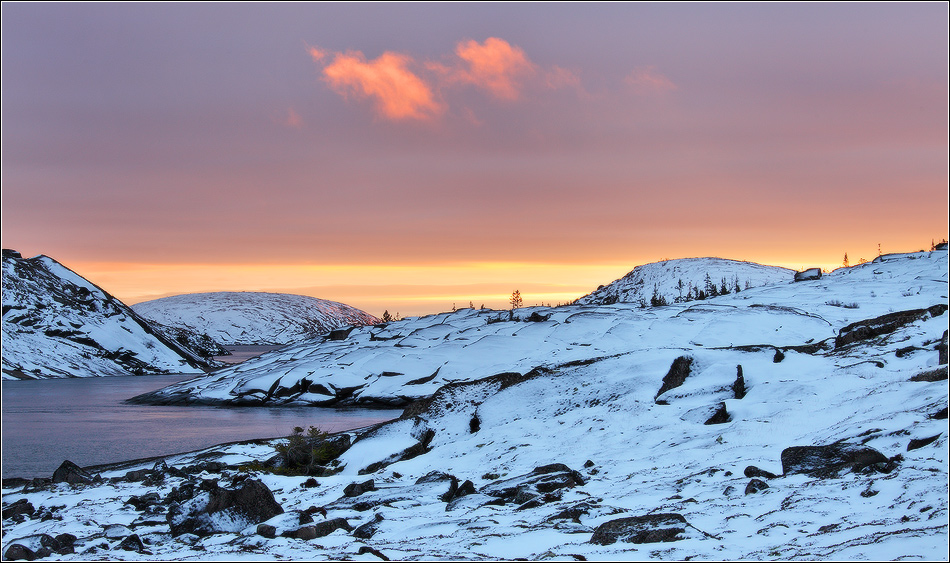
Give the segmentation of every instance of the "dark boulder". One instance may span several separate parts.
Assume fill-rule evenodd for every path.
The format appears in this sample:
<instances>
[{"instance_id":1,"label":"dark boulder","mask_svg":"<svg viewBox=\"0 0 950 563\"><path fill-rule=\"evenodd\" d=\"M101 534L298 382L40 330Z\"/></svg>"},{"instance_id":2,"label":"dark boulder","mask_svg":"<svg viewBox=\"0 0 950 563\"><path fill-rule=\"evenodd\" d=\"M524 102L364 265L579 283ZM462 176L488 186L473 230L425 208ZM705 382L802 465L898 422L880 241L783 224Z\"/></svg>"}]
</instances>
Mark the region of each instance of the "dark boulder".
<instances>
[{"instance_id":1,"label":"dark boulder","mask_svg":"<svg viewBox=\"0 0 950 563\"><path fill-rule=\"evenodd\" d=\"M741 365L737 365L737 376L733 385L734 399L741 399L745 397L746 391L746 387L744 378L743 374L743 370Z\"/></svg>"},{"instance_id":2,"label":"dark boulder","mask_svg":"<svg viewBox=\"0 0 950 563\"><path fill-rule=\"evenodd\" d=\"M11 504L2 510L2 519L5 520L11 519L21 523L26 517L32 517L36 511L34 506L25 498L21 498Z\"/></svg>"},{"instance_id":3,"label":"dark boulder","mask_svg":"<svg viewBox=\"0 0 950 563\"><path fill-rule=\"evenodd\" d=\"M907 451L921 448L930 444L936 441L942 434L938 434L933 436L925 438L917 439L912 439L909 443L907 447Z\"/></svg>"},{"instance_id":4,"label":"dark boulder","mask_svg":"<svg viewBox=\"0 0 950 563\"><path fill-rule=\"evenodd\" d=\"M323 537L339 529L342 529L349 532L353 531L353 527L343 518L334 518L334 519L323 521L318 523L313 526L317 537Z\"/></svg>"},{"instance_id":5,"label":"dark boulder","mask_svg":"<svg viewBox=\"0 0 950 563\"><path fill-rule=\"evenodd\" d=\"M723 424L731 421L731 417L727 411L725 403L721 402L711 417L705 421L705 425Z\"/></svg>"},{"instance_id":6,"label":"dark boulder","mask_svg":"<svg viewBox=\"0 0 950 563\"><path fill-rule=\"evenodd\" d=\"M156 492L150 492L145 494L131 497L125 504L131 505L138 511L143 511L151 506L161 504L161 496Z\"/></svg>"},{"instance_id":7,"label":"dark boulder","mask_svg":"<svg viewBox=\"0 0 950 563\"><path fill-rule=\"evenodd\" d=\"M690 375L693 358L686 356L680 356L674 360L667 374L663 377L662 384L655 397L655 401L661 395L669 390L680 386L684 383L686 378Z\"/></svg>"},{"instance_id":8,"label":"dark boulder","mask_svg":"<svg viewBox=\"0 0 950 563\"><path fill-rule=\"evenodd\" d=\"M794 276L794 282L815 280L820 279L822 275L821 268L811 268L805 270L801 272L796 272Z\"/></svg>"},{"instance_id":9,"label":"dark boulder","mask_svg":"<svg viewBox=\"0 0 950 563\"><path fill-rule=\"evenodd\" d=\"M944 381L948 380L948 367L944 366L939 368L918 373L910 378L909 381L918 382L931 382Z\"/></svg>"},{"instance_id":10,"label":"dark boulder","mask_svg":"<svg viewBox=\"0 0 950 563\"><path fill-rule=\"evenodd\" d=\"M377 532L380 524L384 519L381 513L377 513L372 520L357 527L353 532L353 536L360 539L370 539Z\"/></svg>"},{"instance_id":11,"label":"dark boulder","mask_svg":"<svg viewBox=\"0 0 950 563\"><path fill-rule=\"evenodd\" d=\"M351 483L344 488L344 495L347 497L355 497L367 492L376 490L374 480L370 479L361 483Z\"/></svg>"},{"instance_id":12,"label":"dark boulder","mask_svg":"<svg viewBox=\"0 0 950 563\"><path fill-rule=\"evenodd\" d=\"M745 467L744 474L745 476L751 478L758 478L773 479L778 477L778 476L770 472L761 469L755 466L750 466Z\"/></svg>"},{"instance_id":13,"label":"dark boulder","mask_svg":"<svg viewBox=\"0 0 950 563\"><path fill-rule=\"evenodd\" d=\"M21 560L32 561L37 559L37 554L32 550L27 547L17 543L12 543L7 549L3 556L4 561L16 561Z\"/></svg>"},{"instance_id":14,"label":"dark boulder","mask_svg":"<svg viewBox=\"0 0 950 563\"><path fill-rule=\"evenodd\" d=\"M590 539L590 543L601 545L608 545L619 541L636 544L677 541L684 538L678 537L685 533L688 523L682 515L674 513L660 513L640 516L621 518L606 522L597 527Z\"/></svg>"},{"instance_id":15,"label":"dark boulder","mask_svg":"<svg viewBox=\"0 0 950 563\"><path fill-rule=\"evenodd\" d=\"M65 482L73 485L80 484L89 484L93 482L93 476L69 460L65 460L54 473L52 477L52 482L55 483Z\"/></svg>"},{"instance_id":16,"label":"dark boulder","mask_svg":"<svg viewBox=\"0 0 950 563\"><path fill-rule=\"evenodd\" d=\"M369 546L361 546L358 551L358 555L363 555L368 553L373 555L379 558L384 561L390 561L390 558L385 555L378 550Z\"/></svg>"},{"instance_id":17,"label":"dark boulder","mask_svg":"<svg viewBox=\"0 0 950 563\"><path fill-rule=\"evenodd\" d=\"M257 534L263 537L271 539L276 538L276 527L269 524L262 523L258 525L256 530Z\"/></svg>"},{"instance_id":18,"label":"dark boulder","mask_svg":"<svg viewBox=\"0 0 950 563\"><path fill-rule=\"evenodd\" d=\"M745 488L745 495L754 494L769 488L769 486L766 482L756 478L752 478Z\"/></svg>"},{"instance_id":19,"label":"dark boulder","mask_svg":"<svg viewBox=\"0 0 950 563\"><path fill-rule=\"evenodd\" d=\"M192 498L183 502L173 502L169 507L166 517L174 537L189 532L201 536L224 532L237 532L248 526L265 521L283 512L270 490L260 480L247 479L236 489L225 489L212 482L204 482Z\"/></svg>"},{"instance_id":20,"label":"dark boulder","mask_svg":"<svg viewBox=\"0 0 950 563\"><path fill-rule=\"evenodd\" d=\"M120 549L127 551L133 551L139 553L146 552L145 547L140 537L136 534L131 534L122 540L118 547Z\"/></svg>"},{"instance_id":21,"label":"dark boulder","mask_svg":"<svg viewBox=\"0 0 950 563\"><path fill-rule=\"evenodd\" d=\"M891 333L908 324L924 319L938 316L946 312L948 308L946 304L939 304L926 309L917 309L890 313L877 317L856 322L843 327L839 332L834 344L835 349L860 341Z\"/></svg>"},{"instance_id":22,"label":"dark boulder","mask_svg":"<svg viewBox=\"0 0 950 563\"><path fill-rule=\"evenodd\" d=\"M950 344L950 341L948 341L948 331L945 330L940 341L937 346L938 354L938 365L948 365L948 344Z\"/></svg>"},{"instance_id":23,"label":"dark boulder","mask_svg":"<svg viewBox=\"0 0 950 563\"><path fill-rule=\"evenodd\" d=\"M885 472L889 459L875 449L863 445L844 443L836 443L822 446L795 446L787 448L781 452L781 459L784 475L805 474L820 478L833 478L846 471L856 472L866 468L873 468Z\"/></svg>"},{"instance_id":24,"label":"dark boulder","mask_svg":"<svg viewBox=\"0 0 950 563\"><path fill-rule=\"evenodd\" d=\"M467 495L476 493L477 492L472 481L467 480L460 485L458 479L453 476L448 491L439 497L444 502L448 502Z\"/></svg>"}]
</instances>

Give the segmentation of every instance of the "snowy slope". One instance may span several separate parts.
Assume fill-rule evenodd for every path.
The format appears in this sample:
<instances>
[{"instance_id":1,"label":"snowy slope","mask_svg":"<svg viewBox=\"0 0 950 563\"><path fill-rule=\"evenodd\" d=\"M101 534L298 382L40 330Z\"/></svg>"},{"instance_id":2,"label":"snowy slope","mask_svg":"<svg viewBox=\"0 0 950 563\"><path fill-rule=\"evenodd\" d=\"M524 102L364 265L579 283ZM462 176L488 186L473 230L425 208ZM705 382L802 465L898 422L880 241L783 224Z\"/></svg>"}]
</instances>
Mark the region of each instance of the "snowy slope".
<instances>
[{"instance_id":1,"label":"snowy slope","mask_svg":"<svg viewBox=\"0 0 950 563\"><path fill-rule=\"evenodd\" d=\"M644 306L650 305L655 295L664 299L669 303L694 300L699 291L710 294L711 285L720 294L723 287L730 293L740 290L793 280L794 271L784 268L728 259L707 257L669 260L639 266L621 278L577 300L577 304L599 304L632 303Z\"/></svg>"},{"instance_id":2,"label":"snowy slope","mask_svg":"<svg viewBox=\"0 0 950 563\"><path fill-rule=\"evenodd\" d=\"M24 260L16 251L3 250L3 356L3 379L26 379L172 373L203 373L202 367L209 367L210 363L196 352L157 330L122 303L95 285L45 255Z\"/></svg>"},{"instance_id":3,"label":"snowy slope","mask_svg":"<svg viewBox=\"0 0 950 563\"><path fill-rule=\"evenodd\" d=\"M139 314L158 323L209 335L213 339L226 345L261 344L286 344L303 340L346 326L378 323L379 319L360 310L341 303L299 295L253 292L216 292L172 296L136 304L132 308Z\"/></svg>"},{"instance_id":4,"label":"snowy slope","mask_svg":"<svg viewBox=\"0 0 950 563\"><path fill-rule=\"evenodd\" d=\"M702 301L644 308L632 304L588 305L519 309L511 322L507 312L469 309L394 322L384 327L370 326L354 329L345 340L313 340L273 352L210 376L168 387L136 400L155 403L346 405L401 406L428 396L447 383L475 379L507 371L525 372L536 366L549 366L639 350L682 349L764 344L787 348L832 339L840 328L852 322L896 310L930 307L946 289L946 251L910 256L838 270L814 282L780 282ZM843 307L856 301L859 308Z\"/></svg>"},{"instance_id":5,"label":"snowy slope","mask_svg":"<svg viewBox=\"0 0 950 563\"><path fill-rule=\"evenodd\" d=\"M329 477L284 476L261 469L276 450L268 444L223 446L165 460L179 469L213 459L232 466L163 473L163 479L122 478L129 469L152 469L152 462L102 472L117 482L87 485L80 494L66 484L22 492L4 487L4 509L21 499L36 507L59 506L57 520L34 517L5 525L4 550L39 534L74 534L75 552L60 559L269 559L394 560L945 560L948 546L948 457L946 335L948 324L947 251L888 256L808 282L776 284L702 302L644 309L630 305L525 310L552 315L548 320L487 323L489 316L472 311L408 320L380 329L353 331L347 340L302 345L261 358L254 370L234 370L230 383L274 371L292 381L300 374L329 387L323 367L356 372L349 385L369 374L372 382L351 392L393 397L419 384L395 386L384 394L381 381L401 381L401 375L380 375L383 368L432 374L421 358L434 355L438 379L446 371L456 381L408 409L402 419L351 436L357 440L335 462L342 471ZM266 537L256 522L206 537L169 535L170 500L198 478L232 488L245 477L263 482L285 512L267 519L277 537ZM787 448L843 443L881 455L881 461L828 473L797 473L782 462ZM595 543L597 535L637 518L663 515L684 525L668 535L637 537L646 543ZM347 525L311 540L281 536L339 519ZM691 365L681 385L659 393L681 356ZM123 550L119 544L133 533L145 540L147 553ZM526 485L539 475L570 475L570 482L543 481L544 487ZM126 500L154 493L156 503L138 511ZM720 407L728 414L720 423L706 424ZM208 397L219 391L206 380L202 388ZM735 390L741 365L743 395ZM319 362L312 349L327 347Z\"/></svg>"}]
</instances>

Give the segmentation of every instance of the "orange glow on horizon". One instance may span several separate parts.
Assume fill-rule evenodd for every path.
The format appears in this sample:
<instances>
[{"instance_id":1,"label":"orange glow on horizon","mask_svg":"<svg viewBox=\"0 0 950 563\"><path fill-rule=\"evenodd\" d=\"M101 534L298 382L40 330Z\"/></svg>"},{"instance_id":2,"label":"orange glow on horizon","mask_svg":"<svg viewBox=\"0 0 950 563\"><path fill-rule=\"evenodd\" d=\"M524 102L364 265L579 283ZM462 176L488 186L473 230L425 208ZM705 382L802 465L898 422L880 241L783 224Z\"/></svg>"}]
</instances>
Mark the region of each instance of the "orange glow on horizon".
<instances>
[{"instance_id":1,"label":"orange glow on horizon","mask_svg":"<svg viewBox=\"0 0 950 563\"><path fill-rule=\"evenodd\" d=\"M486 261L402 265L380 264L187 264L183 263L155 264L110 262L70 262L65 265L130 305L140 302L178 294L223 291L253 291L300 294L345 303L380 317L385 309L405 317L433 313L470 306L506 309L511 292L515 289L521 291L526 305L552 305L568 303L623 276L639 264L628 262L591 263L548 263ZM798 270L816 266L829 271L843 266L839 263L787 259L750 261ZM659 257L641 263L659 262L672 257ZM856 265L860 257L856 256L851 262ZM721 256L739 260L736 256Z\"/></svg>"}]
</instances>

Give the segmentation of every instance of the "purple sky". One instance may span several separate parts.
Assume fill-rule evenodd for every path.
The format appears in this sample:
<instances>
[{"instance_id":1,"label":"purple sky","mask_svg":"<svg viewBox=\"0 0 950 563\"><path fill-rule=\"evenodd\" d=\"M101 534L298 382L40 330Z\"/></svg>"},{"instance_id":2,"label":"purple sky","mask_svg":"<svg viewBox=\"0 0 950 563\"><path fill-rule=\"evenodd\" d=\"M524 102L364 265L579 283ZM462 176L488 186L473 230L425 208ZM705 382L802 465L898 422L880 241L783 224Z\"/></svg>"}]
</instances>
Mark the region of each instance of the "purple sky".
<instances>
[{"instance_id":1,"label":"purple sky","mask_svg":"<svg viewBox=\"0 0 950 563\"><path fill-rule=\"evenodd\" d=\"M712 255L794 267L835 266L848 251L853 261L885 252L918 250L948 235L948 4L743 4L55 4L3 3L2 246L58 259L128 302L176 292L244 289L299 292L347 302L381 315L383 302L408 313L441 310L474 294L497 306L518 285L530 304L532 286L545 301L579 296L645 262L667 258ZM442 300L417 304L423 292ZM265 266L272 276L253 275Z\"/></svg>"}]
</instances>

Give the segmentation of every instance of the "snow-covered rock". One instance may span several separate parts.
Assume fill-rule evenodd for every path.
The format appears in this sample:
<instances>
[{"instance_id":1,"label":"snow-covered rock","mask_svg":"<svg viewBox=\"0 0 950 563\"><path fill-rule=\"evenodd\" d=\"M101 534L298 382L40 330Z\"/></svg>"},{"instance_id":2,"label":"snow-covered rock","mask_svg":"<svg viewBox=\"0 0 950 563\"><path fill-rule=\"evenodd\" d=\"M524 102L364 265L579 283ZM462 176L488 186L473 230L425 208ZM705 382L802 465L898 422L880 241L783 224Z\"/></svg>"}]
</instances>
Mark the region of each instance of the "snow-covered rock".
<instances>
[{"instance_id":1,"label":"snow-covered rock","mask_svg":"<svg viewBox=\"0 0 950 563\"><path fill-rule=\"evenodd\" d=\"M179 295L138 303L132 307L140 315L160 324L209 335L213 339L226 345L269 344L273 345L286 344L308 339L342 327L353 325L358 326L379 323L379 319L363 311L341 303L299 295L256 292L213 292Z\"/></svg>"},{"instance_id":2,"label":"snow-covered rock","mask_svg":"<svg viewBox=\"0 0 950 563\"><path fill-rule=\"evenodd\" d=\"M2 370L4 379L28 379L174 373L201 373L212 364L199 353L157 329L127 306L97 286L47 256L24 259L15 251L3 249L3 341Z\"/></svg>"},{"instance_id":3,"label":"snow-covered rock","mask_svg":"<svg viewBox=\"0 0 950 563\"><path fill-rule=\"evenodd\" d=\"M577 304L598 304L631 303L646 307L651 305L653 300L661 298L668 303L695 300L700 291L707 297L714 291L718 295L724 289L731 293L755 287L790 281L794 278L795 272L785 268L763 265L750 262L708 257L668 260L639 266L621 278L577 300Z\"/></svg>"}]
</instances>

